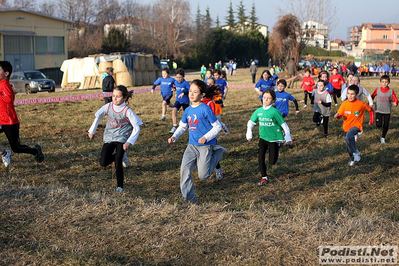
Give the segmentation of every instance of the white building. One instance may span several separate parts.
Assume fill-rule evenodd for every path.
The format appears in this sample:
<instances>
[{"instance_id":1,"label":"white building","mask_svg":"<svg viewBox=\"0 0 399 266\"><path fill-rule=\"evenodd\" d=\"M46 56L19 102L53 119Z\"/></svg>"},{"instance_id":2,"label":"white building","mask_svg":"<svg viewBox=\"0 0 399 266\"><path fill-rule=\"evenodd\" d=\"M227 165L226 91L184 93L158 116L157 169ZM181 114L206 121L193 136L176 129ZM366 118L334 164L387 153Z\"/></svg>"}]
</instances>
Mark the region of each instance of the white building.
<instances>
[{"instance_id":1,"label":"white building","mask_svg":"<svg viewBox=\"0 0 399 266\"><path fill-rule=\"evenodd\" d=\"M329 30L328 26L324 25L324 24L313 21L309 20L311 21L303 22L301 26L301 27L303 34L303 38L307 38L307 45L311 46L320 47L326 49L330 48L329 47L329 42L328 40Z\"/></svg>"}]
</instances>

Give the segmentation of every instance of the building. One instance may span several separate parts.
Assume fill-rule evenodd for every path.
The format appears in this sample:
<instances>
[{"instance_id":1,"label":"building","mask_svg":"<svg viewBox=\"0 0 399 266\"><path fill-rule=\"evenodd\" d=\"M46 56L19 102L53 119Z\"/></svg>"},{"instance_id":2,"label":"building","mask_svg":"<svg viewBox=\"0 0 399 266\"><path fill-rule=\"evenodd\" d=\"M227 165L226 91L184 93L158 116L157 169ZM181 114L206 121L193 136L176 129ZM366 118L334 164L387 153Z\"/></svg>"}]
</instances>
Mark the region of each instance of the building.
<instances>
[{"instance_id":1,"label":"building","mask_svg":"<svg viewBox=\"0 0 399 266\"><path fill-rule=\"evenodd\" d=\"M255 26L258 30L264 37L264 38L268 38L269 36L268 26L260 24L255 23ZM251 22L246 21L244 24L246 26L242 26L240 27L237 22L236 25L235 30L242 32L246 30L251 28ZM228 30L230 30L230 26L226 25L222 26L220 28Z\"/></svg>"},{"instance_id":2,"label":"building","mask_svg":"<svg viewBox=\"0 0 399 266\"><path fill-rule=\"evenodd\" d=\"M362 27L360 26L354 26L350 28L349 27L348 36L348 40L349 44L355 46L353 47L357 47L361 39L362 33L360 28Z\"/></svg>"},{"instance_id":3,"label":"building","mask_svg":"<svg viewBox=\"0 0 399 266\"><path fill-rule=\"evenodd\" d=\"M329 30L328 26L324 25L324 24L309 20L310 21L304 22L301 25L301 29L303 33L303 34L302 38L306 39L307 43L307 45L312 46L328 49L329 47L329 39L328 41Z\"/></svg>"},{"instance_id":4,"label":"building","mask_svg":"<svg viewBox=\"0 0 399 266\"><path fill-rule=\"evenodd\" d=\"M361 39L359 42L358 46L363 49L387 50L399 50L399 24L370 23L365 23L360 26L361 32Z\"/></svg>"},{"instance_id":5,"label":"building","mask_svg":"<svg viewBox=\"0 0 399 266\"><path fill-rule=\"evenodd\" d=\"M68 56L68 51L67 36L73 21L53 17L48 15L23 9L0 9L0 60L10 61L13 66L14 70L25 70L47 68L59 68Z\"/></svg>"}]
</instances>

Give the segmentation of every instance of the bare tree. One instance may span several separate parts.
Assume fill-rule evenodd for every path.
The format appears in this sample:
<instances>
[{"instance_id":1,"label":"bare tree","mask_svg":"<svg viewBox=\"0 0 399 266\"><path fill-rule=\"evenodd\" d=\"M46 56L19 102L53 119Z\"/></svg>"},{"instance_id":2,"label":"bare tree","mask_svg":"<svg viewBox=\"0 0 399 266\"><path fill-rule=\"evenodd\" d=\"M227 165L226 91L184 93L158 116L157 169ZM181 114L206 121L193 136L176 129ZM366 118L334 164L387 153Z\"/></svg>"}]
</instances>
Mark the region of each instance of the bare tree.
<instances>
[{"instance_id":1,"label":"bare tree","mask_svg":"<svg viewBox=\"0 0 399 266\"><path fill-rule=\"evenodd\" d=\"M47 1L39 5L39 11L45 14L50 15L56 17L62 17L62 11L60 8L59 4L53 1Z\"/></svg>"},{"instance_id":2,"label":"bare tree","mask_svg":"<svg viewBox=\"0 0 399 266\"><path fill-rule=\"evenodd\" d=\"M124 17L136 17L138 13L138 9L140 9L140 6L137 2L137 0L125 0L120 3L121 11L121 16Z\"/></svg>"},{"instance_id":3,"label":"bare tree","mask_svg":"<svg viewBox=\"0 0 399 266\"><path fill-rule=\"evenodd\" d=\"M336 23L338 18L337 13L337 9L335 5L334 7L333 1L317 0L297 1L299 0L281 0L280 4L277 8L278 14L284 15L288 14L292 14L297 17L300 23L306 22L310 20L318 22L328 26L330 30L334 29Z\"/></svg>"},{"instance_id":4,"label":"bare tree","mask_svg":"<svg viewBox=\"0 0 399 266\"><path fill-rule=\"evenodd\" d=\"M294 58L297 63L301 52L305 46L305 41L302 37L301 29L301 25L297 17L291 14L280 17L276 24L273 28L273 32L270 39L269 48L269 52L275 60L281 59L286 60L289 58Z\"/></svg>"},{"instance_id":5,"label":"bare tree","mask_svg":"<svg viewBox=\"0 0 399 266\"><path fill-rule=\"evenodd\" d=\"M178 58L181 52L180 47L186 44L189 40L184 34L185 28L189 26L190 22L190 18L186 15L190 13L190 5L188 1L184 0L157 0L154 5L154 9L156 12L158 17L158 21L162 21L165 26L164 30L166 34L166 41L165 45L168 49L168 54Z\"/></svg>"},{"instance_id":6,"label":"bare tree","mask_svg":"<svg viewBox=\"0 0 399 266\"><path fill-rule=\"evenodd\" d=\"M19 8L23 8L29 10L35 11L37 9L36 2L28 0L15 0L13 6Z\"/></svg>"},{"instance_id":7,"label":"bare tree","mask_svg":"<svg viewBox=\"0 0 399 266\"><path fill-rule=\"evenodd\" d=\"M0 0L0 7L8 7L9 5L7 0Z\"/></svg>"},{"instance_id":8,"label":"bare tree","mask_svg":"<svg viewBox=\"0 0 399 266\"><path fill-rule=\"evenodd\" d=\"M118 0L98 0L97 7L98 12L97 13L96 19L96 23L101 26L105 25L107 23L115 20L121 17L121 8L119 4Z\"/></svg>"}]
</instances>

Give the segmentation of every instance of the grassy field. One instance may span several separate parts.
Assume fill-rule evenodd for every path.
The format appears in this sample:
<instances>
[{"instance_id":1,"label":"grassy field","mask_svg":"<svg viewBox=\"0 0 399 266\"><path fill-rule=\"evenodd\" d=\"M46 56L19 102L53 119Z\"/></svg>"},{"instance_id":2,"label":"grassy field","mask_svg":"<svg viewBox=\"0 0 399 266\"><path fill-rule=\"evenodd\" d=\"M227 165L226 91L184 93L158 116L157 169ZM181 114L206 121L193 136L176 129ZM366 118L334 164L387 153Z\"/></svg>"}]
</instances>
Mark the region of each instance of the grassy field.
<instances>
[{"instance_id":1,"label":"grassy field","mask_svg":"<svg viewBox=\"0 0 399 266\"><path fill-rule=\"evenodd\" d=\"M182 199L179 187L179 168L188 137L187 131L173 146L167 143L171 126L170 109L166 122L159 121L161 96L148 93L136 94L129 104L144 122L138 141L128 154L132 165L125 171L125 194L115 194L116 180L113 176L113 168L101 168L98 163L101 149L105 118L97 130L97 137L89 142L87 131L94 118L94 114L104 103L100 99L20 106L16 107L21 123L21 142L31 146L37 143L42 146L46 159L38 165L30 155L13 154L10 169L3 168L0 180L0 231L1 265L318 265L317 249L322 245L397 245L399 238L399 178L399 108L394 108L386 145L379 144L381 130L367 124L357 144L363 159L350 169L342 131L342 122L330 118L329 139L323 138L322 128L316 128L312 122L313 112L309 107L296 116L292 105L290 115L286 120L291 130L295 147L281 149L278 164L268 169L271 184L261 188L255 186L260 176L257 160L257 126L254 130L254 140L249 143L245 140L246 123L260 103L254 89L230 89L224 108L223 120L230 129L230 136L221 135L218 143L229 150L221 162L226 177L218 182L214 177L202 182L194 175L198 204L187 204ZM228 81L230 85L251 85L249 69L240 69ZM95 93L100 90L17 95L17 99ZM360 81L371 92L380 84L377 78ZM298 88L287 90L295 96L302 108L303 93ZM0 134L0 145L9 148L5 135ZM399 88L399 80L392 80L391 88ZM189 81L196 77L187 75Z\"/></svg>"}]
</instances>

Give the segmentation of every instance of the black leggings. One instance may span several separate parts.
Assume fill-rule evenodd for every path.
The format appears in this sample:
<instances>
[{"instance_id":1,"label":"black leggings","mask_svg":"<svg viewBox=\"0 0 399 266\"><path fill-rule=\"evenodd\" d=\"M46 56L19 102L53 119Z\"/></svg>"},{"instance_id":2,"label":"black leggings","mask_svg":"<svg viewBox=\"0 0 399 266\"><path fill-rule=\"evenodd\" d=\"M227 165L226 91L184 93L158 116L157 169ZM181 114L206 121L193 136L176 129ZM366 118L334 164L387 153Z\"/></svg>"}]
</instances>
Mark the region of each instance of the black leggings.
<instances>
[{"instance_id":1,"label":"black leggings","mask_svg":"<svg viewBox=\"0 0 399 266\"><path fill-rule=\"evenodd\" d=\"M33 155L36 155L38 152L38 150L34 148L30 148L30 147L25 145L21 145L19 135L19 130L20 124L16 124L12 125L0 125L0 133L4 132L8 140L12 150L15 153L25 153Z\"/></svg>"},{"instance_id":2,"label":"black leggings","mask_svg":"<svg viewBox=\"0 0 399 266\"><path fill-rule=\"evenodd\" d=\"M104 143L101 153L100 161L100 165L104 167L108 166L109 165L114 162L115 162L116 173L117 179L117 187L119 187L123 188L124 170L123 171L122 161L124 154L123 143L117 142L113 142L111 143ZM116 150L116 153L113 152Z\"/></svg>"},{"instance_id":3,"label":"black leggings","mask_svg":"<svg viewBox=\"0 0 399 266\"><path fill-rule=\"evenodd\" d=\"M337 103L337 97L340 98L341 96L341 89L334 89L333 92L333 99L335 103L336 105Z\"/></svg>"},{"instance_id":4,"label":"black leggings","mask_svg":"<svg viewBox=\"0 0 399 266\"><path fill-rule=\"evenodd\" d=\"M269 164L272 165L276 164L276 163L278 159L279 149L281 144L278 142L269 142L262 139L259 139L259 144L258 159L261 173L262 177L266 177L267 175L267 169L265 161L266 153L269 147Z\"/></svg>"},{"instance_id":5,"label":"black leggings","mask_svg":"<svg viewBox=\"0 0 399 266\"><path fill-rule=\"evenodd\" d=\"M313 105L314 101L314 97L312 97L312 93L307 91L304 91L304 102L306 106L307 104L307 98L308 96L310 100L312 105Z\"/></svg>"},{"instance_id":6,"label":"black leggings","mask_svg":"<svg viewBox=\"0 0 399 266\"><path fill-rule=\"evenodd\" d=\"M382 138L385 138L389 128L390 114L386 114L376 113L376 125L378 128L382 127Z\"/></svg>"},{"instance_id":7,"label":"black leggings","mask_svg":"<svg viewBox=\"0 0 399 266\"><path fill-rule=\"evenodd\" d=\"M313 120L316 124L318 127L321 123L321 119L323 119L323 124L324 134L327 135L328 135L328 128L329 116L325 116L321 117L322 115L318 112L314 112Z\"/></svg>"}]
</instances>

